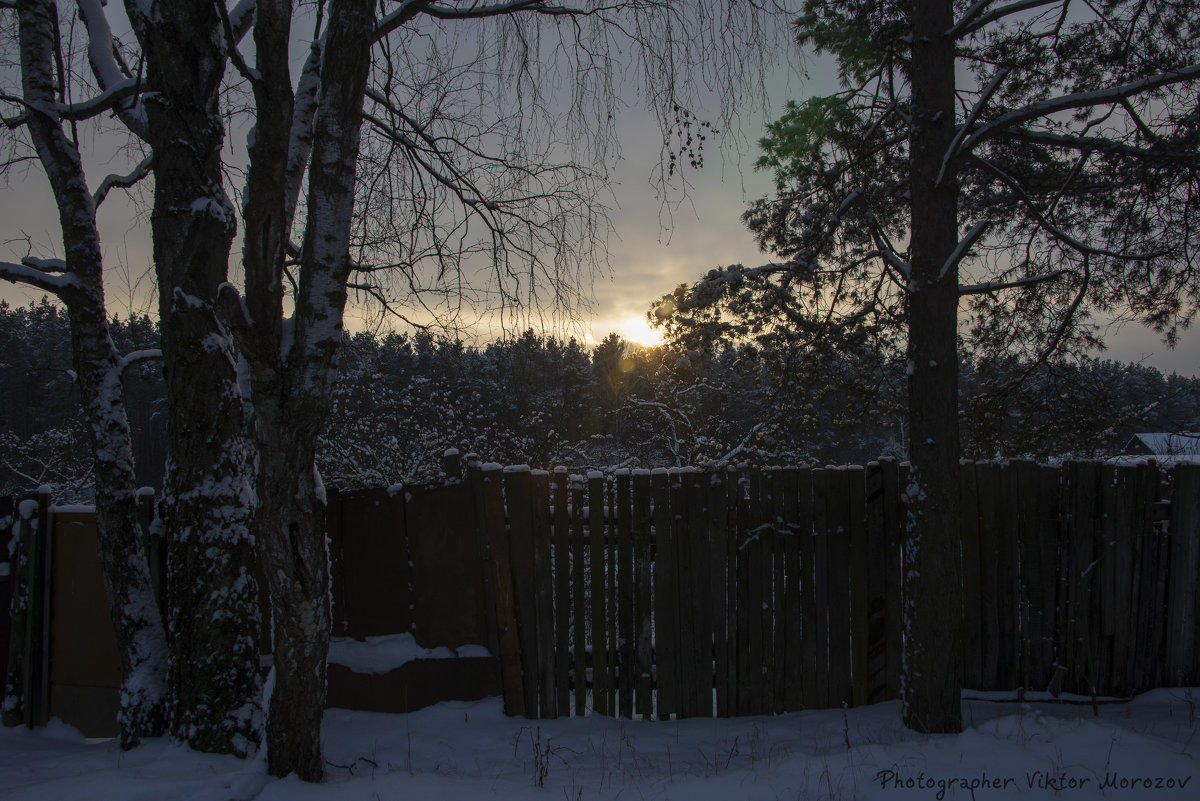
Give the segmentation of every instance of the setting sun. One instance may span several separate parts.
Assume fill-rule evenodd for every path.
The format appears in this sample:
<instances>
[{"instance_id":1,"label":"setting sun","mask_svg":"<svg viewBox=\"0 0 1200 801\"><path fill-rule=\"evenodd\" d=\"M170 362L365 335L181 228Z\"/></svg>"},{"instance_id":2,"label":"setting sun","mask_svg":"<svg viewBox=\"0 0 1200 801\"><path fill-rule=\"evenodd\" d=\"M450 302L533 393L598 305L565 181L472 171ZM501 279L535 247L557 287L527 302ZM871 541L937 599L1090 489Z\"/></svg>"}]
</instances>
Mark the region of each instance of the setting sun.
<instances>
[{"instance_id":1,"label":"setting sun","mask_svg":"<svg viewBox=\"0 0 1200 801\"><path fill-rule=\"evenodd\" d=\"M629 342L649 347L655 347L663 344L662 330L651 328L645 315L627 317L621 320L618 332L622 338Z\"/></svg>"}]
</instances>

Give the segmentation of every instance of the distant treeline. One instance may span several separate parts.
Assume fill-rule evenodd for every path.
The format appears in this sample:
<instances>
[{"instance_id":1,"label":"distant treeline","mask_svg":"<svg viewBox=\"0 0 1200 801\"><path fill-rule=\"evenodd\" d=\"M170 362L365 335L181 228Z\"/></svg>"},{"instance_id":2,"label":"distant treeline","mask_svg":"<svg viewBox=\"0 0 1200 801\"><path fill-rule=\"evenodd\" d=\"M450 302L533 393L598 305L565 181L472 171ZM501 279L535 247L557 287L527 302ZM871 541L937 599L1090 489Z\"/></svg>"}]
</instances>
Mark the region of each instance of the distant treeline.
<instances>
[{"instance_id":1,"label":"distant treeline","mask_svg":"<svg viewBox=\"0 0 1200 801\"><path fill-rule=\"evenodd\" d=\"M752 346L724 345L701 353L668 346L649 348L625 343L614 333L595 346L529 332L478 348L437 340L428 334L350 335L344 349L333 412L326 424L318 463L327 486L346 489L424 481L437 476L442 453L451 446L504 464L564 465L574 469L715 464L724 461L747 464L860 463L884 455L904 457L906 386L903 359L878 353L775 352ZM964 361L960 410L964 458L1102 456L1118 454L1134 432L1200 430L1200 378L1164 374L1153 368L1082 357L1036 365ZM61 499L86 499L90 489L90 460L70 367L68 326L64 311L45 301L18 308L0 304L0 492L13 493L49 483ZM157 361L134 364L125 377L140 482L157 487L163 475L165 414L161 372ZM113 321L112 337L124 352L157 347L156 323L143 316Z\"/></svg>"}]
</instances>

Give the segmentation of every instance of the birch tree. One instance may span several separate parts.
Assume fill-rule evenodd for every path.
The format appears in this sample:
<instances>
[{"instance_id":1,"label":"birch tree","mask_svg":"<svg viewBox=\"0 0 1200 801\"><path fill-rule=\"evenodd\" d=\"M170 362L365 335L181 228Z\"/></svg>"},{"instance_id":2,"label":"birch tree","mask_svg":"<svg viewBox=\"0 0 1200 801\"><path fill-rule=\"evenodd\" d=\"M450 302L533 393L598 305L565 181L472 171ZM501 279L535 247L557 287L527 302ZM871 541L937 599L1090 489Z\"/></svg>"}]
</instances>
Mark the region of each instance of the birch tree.
<instances>
[{"instance_id":1,"label":"birch tree","mask_svg":"<svg viewBox=\"0 0 1200 801\"><path fill-rule=\"evenodd\" d=\"M54 195L62 238L63 258L43 259L31 256L18 263L0 263L0 277L39 288L57 297L66 308L70 319L73 368L83 404L94 461L95 496L101 564L122 666L119 715L122 747L134 747L142 737L162 735L166 724L167 644L143 546L144 533L139 522L131 440L124 404L122 374L126 367L147 353L118 353L109 334L103 279L103 258L95 211L109 187L127 180L114 175L104 180L96 190L89 189L75 124L103 112L117 97L100 93L84 101L69 102L65 90L70 78L65 72L57 9L49 0L24 0L5 5L4 16L17 18L21 86L19 94L4 94L4 102L16 112L4 119L7 126L26 135Z\"/></svg>"},{"instance_id":2,"label":"birch tree","mask_svg":"<svg viewBox=\"0 0 1200 801\"><path fill-rule=\"evenodd\" d=\"M1137 319L1160 331L1168 343L1194 319L1200 299L1195 226L1200 159L1197 103L1200 92L1199 16L1194 4L1163 2L1004 0L881 2L807 2L796 26L801 46L835 56L843 90L792 105L768 130L761 165L777 175L776 195L753 204L744 218L763 246L782 260L759 268L718 270L693 286L679 305L686 315L704 308L729 309L741 335L754 336L756 325L811 326L813 331L896 330L906 339L909 404L909 526L904 548L904 720L913 729L935 733L961 728L962 618L958 596L963 580L958 539L958 373L960 337L977 357L1025 363L1025 373L1058 351L1097 344L1107 319Z\"/></svg>"},{"instance_id":3,"label":"birch tree","mask_svg":"<svg viewBox=\"0 0 1200 801\"><path fill-rule=\"evenodd\" d=\"M562 5L536 0L483 2L341 0L297 5L287 0L125 2L134 37L115 37L103 2L76 0L75 21L60 26L52 2L20 3L41 14L38 65L49 93L81 77L63 42L83 43L93 97L48 117L64 139L76 117L109 114L147 154L127 175L105 179L95 196L148 177L155 183L151 218L169 412L170 464L164 510L171 546L171 718L174 735L199 748L247 753L258 739L255 579L249 548L253 542L270 595L274 673L267 737L270 770L313 780L324 775L320 743L329 621L322 485L314 466L315 447L327 414L348 297L351 291L419 324L483 307L511 323L541 308L572 311L603 253L605 172L618 153L614 131L619 83L628 77L667 137L671 117L708 91L730 104L756 78L775 10L747 2L714 11L705 3L629 2ZM27 260L4 274L49 289L64 290L61 265ZM227 118L250 129L244 159L228 142ZM230 271L231 249L238 221L244 235L239 270ZM303 66L288 59L295 42L309 44ZM64 234L69 272L78 271L70 232ZM102 291L97 240L93 242L94 288ZM81 165L63 180L83 185Z\"/></svg>"}]
</instances>

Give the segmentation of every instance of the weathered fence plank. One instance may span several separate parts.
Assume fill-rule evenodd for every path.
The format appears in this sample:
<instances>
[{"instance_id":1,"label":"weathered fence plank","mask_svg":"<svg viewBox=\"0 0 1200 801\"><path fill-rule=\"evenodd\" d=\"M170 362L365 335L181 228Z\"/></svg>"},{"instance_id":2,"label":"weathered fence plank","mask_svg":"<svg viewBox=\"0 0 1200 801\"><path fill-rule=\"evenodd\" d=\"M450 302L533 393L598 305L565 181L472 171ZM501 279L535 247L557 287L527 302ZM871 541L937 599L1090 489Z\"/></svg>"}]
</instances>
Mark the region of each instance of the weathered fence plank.
<instances>
[{"instance_id":1,"label":"weathered fence plank","mask_svg":"<svg viewBox=\"0 0 1200 801\"><path fill-rule=\"evenodd\" d=\"M652 515L656 549L654 569L656 670L657 676L657 718L667 720L678 711L677 640L676 614L677 592L674 539L672 518L670 477L666 469L655 469L651 475Z\"/></svg>"},{"instance_id":2,"label":"weathered fence plank","mask_svg":"<svg viewBox=\"0 0 1200 801\"><path fill-rule=\"evenodd\" d=\"M630 473L627 469L617 473L615 483L617 523L617 568L615 576L617 604L617 635L616 640L617 666L618 714L627 719L632 719L635 686L634 649L636 638L634 631L634 567L633 520Z\"/></svg>"},{"instance_id":3,"label":"weathered fence plank","mask_svg":"<svg viewBox=\"0 0 1200 801\"><path fill-rule=\"evenodd\" d=\"M1197 577L1200 573L1200 465L1180 465L1175 471L1169 533L1170 541L1170 570L1168 600L1168 670L1167 681L1177 686L1191 686L1200 676L1197 667L1197 637L1198 611Z\"/></svg>"},{"instance_id":4,"label":"weathered fence plank","mask_svg":"<svg viewBox=\"0 0 1200 801\"><path fill-rule=\"evenodd\" d=\"M651 518L651 488L649 471L639 469L632 474L632 518L634 561L634 616L636 624L636 713L646 721L653 715L652 690L653 649L652 630L653 615L652 596L652 566L653 562Z\"/></svg>"},{"instance_id":5,"label":"weathered fence plank","mask_svg":"<svg viewBox=\"0 0 1200 801\"><path fill-rule=\"evenodd\" d=\"M570 717L571 703L570 671L571 667L571 649L570 645L571 623L570 506L570 479L566 469L561 467L554 470L552 479L553 509L554 630L555 680L557 714Z\"/></svg>"},{"instance_id":6,"label":"weathered fence plank","mask_svg":"<svg viewBox=\"0 0 1200 801\"><path fill-rule=\"evenodd\" d=\"M588 532L590 557L588 586L590 591L591 613L592 700L594 713L602 715L612 715L612 684L609 669L608 650L609 644L607 559L605 509L605 478L600 472L591 472L588 477L589 528Z\"/></svg>"},{"instance_id":7,"label":"weathered fence plank","mask_svg":"<svg viewBox=\"0 0 1200 801\"><path fill-rule=\"evenodd\" d=\"M960 463L960 530L963 566L964 652L964 686L973 689L984 686L982 660L982 628L981 565L978 499L978 473L975 462L964 461Z\"/></svg>"},{"instance_id":8,"label":"weathered fence plank","mask_svg":"<svg viewBox=\"0 0 1200 801\"><path fill-rule=\"evenodd\" d=\"M570 483L571 527L570 531L573 591L572 614L574 715L580 718L586 714L588 661L587 654L588 639L587 592L586 550L583 477L571 476Z\"/></svg>"},{"instance_id":9,"label":"weathered fence plank","mask_svg":"<svg viewBox=\"0 0 1200 801\"><path fill-rule=\"evenodd\" d=\"M527 714L525 686L522 680L521 649L518 627L510 546L505 526L505 509L500 465L487 464L477 473L469 473L469 478L480 482L478 493L483 499L485 512L481 522L484 528L483 537L488 549L493 568L492 576L495 595L496 623L505 714L519 716Z\"/></svg>"},{"instance_id":10,"label":"weathered fence plank","mask_svg":"<svg viewBox=\"0 0 1200 801\"><path fill-rule=\"evenodd\" d=\"M802 638L800 651L802 684L801 689L801 708L817 708L821 703L818 685L818 647L817 622L819 614L816 587L815 548L816 504L824 502L823 497L814 497L816 471L804 466L800 471L798 478L798 493L799 527L797 532L799 557L800 608L801 634Z\"/></svg>"},{"instance_id":11,"label":"weathered fence plank","mask_svg":"<svg viewBox=\"0 0 1200 801\"><path fill-rule=\"evenodd\" d=\"M850 571L849 575L851 652L852 703L856 706L866 705L869 695L869 673L868 669L869 633L868 566L865 485L865 469L859 466L852 466L847 469L848 489L848 541L850 549Z\"/></svg>"},{"instance_id":12,"label":"weathered fence plank","mask_svg":"<svg viewBox=\"0 0 1200 801\"><path fill-rule=\"evenodd\" d=\"M526 716L536 718L539 713L537 606L535 591L536 576L533 537L532 484L530 470L525 466L506 468L504 474L504 490L510 524L508 534L511 573L515 604L518 637L520 645L520 663Z\"/></svg>"},{"instance_id":13,"label":"weathered fence plank","mask_svg":"<svg viewBox=\"0 0 1200 801\"><path fill-rule=\"evenodd\" d=\"M554 587L551 548L551 522L549 484L549 472L535 469L530 475L532 526L532 539L534 562L534 591L535 597L537 652L537 678L539 685L539 718L552 719L558 717L557 678L555 663L555 646Z\"/></svg>"}]
</instances>

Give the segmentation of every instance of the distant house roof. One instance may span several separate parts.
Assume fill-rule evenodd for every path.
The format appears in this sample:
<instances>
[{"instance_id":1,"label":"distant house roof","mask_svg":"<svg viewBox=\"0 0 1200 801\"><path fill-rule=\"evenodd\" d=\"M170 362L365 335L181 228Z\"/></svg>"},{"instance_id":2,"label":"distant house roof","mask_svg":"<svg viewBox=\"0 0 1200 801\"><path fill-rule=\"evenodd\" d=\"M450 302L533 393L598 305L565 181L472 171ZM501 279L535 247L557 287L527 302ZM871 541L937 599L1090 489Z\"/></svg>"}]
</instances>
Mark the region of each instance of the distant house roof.
<instances>
[{"instance_id":1,"label":"distant house roof","mask_svg":"<svg viewBox=\"0 0 1200 801\"><path fill-rule=\"evenodd\" d=\"M1135 433L1123 449L1125 454L1133 455L1200 457L1200 433L1190 432L1178 433Z\"/></svg>"}]
</instances>

